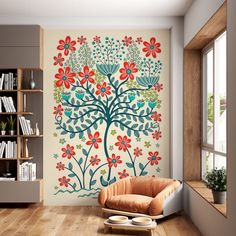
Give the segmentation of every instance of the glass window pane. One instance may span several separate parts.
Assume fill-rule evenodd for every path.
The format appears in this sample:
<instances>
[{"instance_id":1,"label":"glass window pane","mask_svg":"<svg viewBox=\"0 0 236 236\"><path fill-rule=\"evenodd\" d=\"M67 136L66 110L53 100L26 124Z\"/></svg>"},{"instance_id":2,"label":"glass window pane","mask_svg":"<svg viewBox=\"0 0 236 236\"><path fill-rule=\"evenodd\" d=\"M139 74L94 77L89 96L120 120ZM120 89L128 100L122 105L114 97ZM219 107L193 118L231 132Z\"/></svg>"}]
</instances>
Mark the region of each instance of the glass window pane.
<instances>
[{"instance_id":1,"label":"glass window pane","mask_svg":"<svg viewBox=\"0 0 236 236\"><path fill-rule=\"evenodd\" d=\"M214 108L213 83L213 69L214 71L213 62L213 49L211 49L205 54L204 59L204 75L203 80L204 87L203 108L204 122L203 126L204 138L204 143L213 145L213 139L214 119Z\"/></svg>"},{"instance_id":2,"label":"glass window pane","mask_svg":"<svg viewBox=\"0 0 236 236\"><path fill-rule=\"evenodd\" d=\"M215 104L214 108L215 114L215 150L226 153L226 33L225 33L215 40L215 82L214 86L215 86L214 92Z\"/></svg>"},{"instance_id":3,"label":"glass window pane","mask_svg":"<svg viewBox=\"0 0 236 236\"><path fill-rule=\"evenodd\" d=\"M205 176L207 172L211 171L214 167L214 157L213 153L208 152L203 150L202 153L202 179L205 180Z\"/></svg>"},{"instance_id":4,"label":"glass window pane","mask_svg":"<svg viewBox=\"0 0 236 236\"><path fill-rule=\"evenodd\" d=\"M226 157L225 156L215 155L215 164L214 162L215 168L219 169L223 167L226 169Z\"/></svg>"}]
</instances>

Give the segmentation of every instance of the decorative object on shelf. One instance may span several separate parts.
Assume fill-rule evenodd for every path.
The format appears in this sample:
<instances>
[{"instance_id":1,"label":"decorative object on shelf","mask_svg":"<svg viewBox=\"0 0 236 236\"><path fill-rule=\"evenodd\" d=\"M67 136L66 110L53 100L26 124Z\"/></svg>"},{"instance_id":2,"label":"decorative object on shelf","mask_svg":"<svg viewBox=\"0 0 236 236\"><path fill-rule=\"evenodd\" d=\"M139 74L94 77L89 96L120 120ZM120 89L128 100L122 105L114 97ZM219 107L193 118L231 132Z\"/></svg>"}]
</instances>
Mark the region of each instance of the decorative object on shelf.
<instances>
[{"instance_id":1,"label":"decorative object on shelf","mask_svg":"<svg viewBox=\"0 0 236 236\"><path fill-rule=\"evenodd\" d=\"M10 171L10 162L8 161L6 161L6 172L1 174L3 175L3 176L7 178L8 177L12 176L12 173Z\"/></svg>"},{"instance_id":2,"label":"decorative object on shelf","mask_svg":"<svg viewBox=\"0 0 236 236\"><path fill-rule=\"evenodd\" d=\"M206 183L207 187L211 189L212 191L214 202L216 204L224 204L226 200L227 182L226 170L223 166L221 169L214 168L214 169L206 174Z\"/></svg>"},{"instance_id":3,"label":"decorative object on shelf","mask_svg":"<svg viewBox=\"0 0 236 236\"><path fill-rule=\"evenodd\" d=\"M30 72L29 88L31 89L35 89L36 85L34 78L34 73L32 69Z\"/></svg>"},{"instance_id":4,"label":"decorative object on shelf","mask_svg":"<svg viewBox=\"0 0 236 236\"><path fill-rule=\"evenodd\" d=\"M5 135L6 134L6 130L7 122L1 121L0 124L1 135Z\"/></svg>"},{"instance_id":5,"label":"decorative object on shelf","mask_svg":"<svg viewBox=\"0 0 236 236\"><path fill-rule=\"evenodd\" d=\"M36 135L40 135L40 132L38 127L38 123L36 121L35 134Z\"/></svg>"},{"instance_id":6,"label":"decorative object on shelf","mask_svg":"<svg viewBox=\"0 0 236 236\"><path fill-rule=\"evenodd\" d=\"M22 155L23 158L28 158L29 157L28 146L28 139L23 139L23 142Z\"/></svg>"},{"instance_id":7,"label":"decorative object on shelf","mask_svg":"<svg viewBox=\"0 0 236 236\"><path fill-rule=\"evenodd\" d=\"M16 119L15 117L14 119L12 115L10 115L10 118L7 117L9 129L9 133L10 135L14 135L15 132L14 127Z\"/></svg>"}]
</instances>

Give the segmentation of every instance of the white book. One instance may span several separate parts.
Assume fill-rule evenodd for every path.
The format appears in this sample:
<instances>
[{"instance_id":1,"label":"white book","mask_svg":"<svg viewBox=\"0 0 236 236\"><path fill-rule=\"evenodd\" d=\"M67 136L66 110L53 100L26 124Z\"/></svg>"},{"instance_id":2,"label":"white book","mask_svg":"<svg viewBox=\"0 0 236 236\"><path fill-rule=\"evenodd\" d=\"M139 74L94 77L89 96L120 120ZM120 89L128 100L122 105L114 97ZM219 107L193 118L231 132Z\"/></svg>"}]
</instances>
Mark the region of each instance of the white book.
<instances>
[{"instance_id":1,"label":"white book","mask_svg":"<svg viewBox=\"0 0 236 236\"><path fill-rule=\"evenodd\" d=\"M2 100L0 96L0 112L2 112Z\"/></svg>"},{"instance_id":2,"label":"white book","mask_svg":"<svg viewBox=\"0 0 236 236\"><path fill-rule=\"evenodd\" d=\"M36 163L32 163L32 181L36 180Z\"/></svg>"},{"instance_id":3,"label":"white book","mask_svg":"<svg viewBox=\"0 0 236 236\"><path fill-rule=\"evenodd\" d=\"M15 106L14 105L13 98L12 97L8 97L9 104L12 112L16 112Z\"/></svg>"},{"instance_id":4,"label":"white book","mask_svg":"<svg viewBox=\"0 0 236 236\"><path fill-rule=\"evenodd\" d=\"M24 121L25 118L22 116L20 116L19 119L22 131L23 135L27 135L27 133Z\"/></svg>"},{"instance_id":5,"label":"white book","mask_svg":"<svg viewBox=\"0 0 236 236\"><path fill-rule=\"evenodd\" d=\"M2 73L0 80L0 90L4 89L3 88L4 77L4 73Z\"/></svg>"},{"instance_id":6,"label":"white book","mask_svg":"<svg viewBox=\"0 0 236 236\"><path fill-rule=\"evenodd\" d=\"M17 144L15 140L13 143L13 158L17 158Z\"/></svg>"},{"instance_id":7,"label":"white book","mask_svg":"<svg viewBox=\"0 0 236 236\"><path fill-rule=\"evenodd\" d=\"M2 99L4 107L6 112L10 112L9 111L8 107L6 103L6 99L5 98L7 97L3 97L0 99Z\"/></svg>"},{"instance_id":8,"label":"white book","mask_svg":"<svg viewBox=\"0 0 236 236\"><path fill-rule=\"evenodd\" d=\"M4 141L3 140L1 148L0 157L3 158L3 156L4 150L6 146L6 142Z\"/></svg>"},{"instance_id":9,"label":"white book","mask_svg":"<svg viewBox=\"0 0 236 236\"><path fill-rule=\"evenodd\" d=\"M0 145L0 158L2 158L1 153L1 151L3 147L3 142L1 142Z\"/></svg>"},{"instance_id":10,"label":"white book","mask_svg":"<svg viewBox=\"0 0 236 236\"><path fill-rule=\"evenodd\" d=\"M0 177L0 181L15 181L15 178L10 178L4 177Z\"/></svg>"},{"instance_id":11,"label":"white book","mask_svg":"<svg viewBox=\"0 0 236 236\"><path fill-rule=\"evenodd\" d=\"M31 124L30 120L27 120L26 118L27 131L30 136L32 133Z\"/></svg>"}]
</instances>

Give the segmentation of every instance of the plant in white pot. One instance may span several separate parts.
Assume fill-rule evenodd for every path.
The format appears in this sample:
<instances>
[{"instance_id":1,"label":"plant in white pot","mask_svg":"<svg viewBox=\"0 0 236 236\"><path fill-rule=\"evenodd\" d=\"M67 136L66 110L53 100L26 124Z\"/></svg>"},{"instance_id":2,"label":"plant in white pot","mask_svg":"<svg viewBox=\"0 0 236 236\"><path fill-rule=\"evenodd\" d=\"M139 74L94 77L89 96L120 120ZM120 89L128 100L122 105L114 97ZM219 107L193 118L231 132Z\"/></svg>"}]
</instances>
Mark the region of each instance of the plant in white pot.
<instances>
[{"instance_id":1,"label":"plant in white pot","mask_svg":"<svg viewBox=\"0 0 236 236\"><path fill-rule=\"evenodd\" d=\"M224 204L226 200L227 181L226 170L223 166L220 170L216 168L206 174L206 183L207 187L211 189L213 194L214 203L219 204Z\"/></svg>"},{"instance_id":2,"label":"plant in white pot","mask_svg":"<svg viewBox=\"0 0 236 236\"><path fill-rule=\"evenodd\" d=\"M10 135L14 135L15 132L14 127L14 126L16 119L12 117L12 116L11 114L10 118L7 118L8 122L9 130Z\"/></svg>"},{"instance_id":3,"label":"plant in white pot","mask_svg":"<svg viewBox=\"0 0 236 236\"><path fill-rule=\"evenodd\" d=\"M1 135L5 135L6 134L6 130L7 122L1 121L0 124Z\"/></svg>"}]
</instances>

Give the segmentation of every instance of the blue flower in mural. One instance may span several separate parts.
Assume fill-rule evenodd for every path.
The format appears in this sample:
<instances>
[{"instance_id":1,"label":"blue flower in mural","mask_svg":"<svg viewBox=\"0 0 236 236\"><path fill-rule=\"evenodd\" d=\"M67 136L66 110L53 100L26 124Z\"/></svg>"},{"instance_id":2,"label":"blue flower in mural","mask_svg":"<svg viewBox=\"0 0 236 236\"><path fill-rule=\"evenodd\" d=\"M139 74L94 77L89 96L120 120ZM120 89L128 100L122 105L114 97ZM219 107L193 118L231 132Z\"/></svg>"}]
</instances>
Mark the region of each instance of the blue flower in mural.
<instances>
[{"instance_id":1,"label":"blue flower in mural","mask_svg":"<svg viewBox=\"0 0 236 236\"><path fill-rule=\"evenodd\" d=\"M70 108L66 108L64 112L64 114L68 117L70 117L72 114L72 109Z\"/></svg>"},{"instance_id":2,"label":"blue flower in mural","mask_svg":"<svg viewBox=\"0 0 236 236\"><path fill-rule=\"evenodd\" d=\"M135 93L130 93L129 92L128 97L131 103L135 98Z\"/></svg>"},{"instance_id":3,"label":"blue flower in mural","mask_svg":"<svg viewBox=\"0 0 236 236\"><path fill-rule=\"evenodd\" d=\"M142 108L145 104L144 100L138 100L137 104L138 108Z\"/></svg>"},{"instance_id":4,"label":"blue flower in mural","mask_svg":"<svg viewBox=\"0 0 236 236\"><path fill-rule=\"evenodd\" d=\"M111 75L116 73L117 72L119 68L119 64L96 64L96 66L99 72L104 75L107 76L111 76Z\"/></svg>"},{"instance_id":5,"label":"blue flower in mural","mask_svg":"<svg viewBox=\"0 0 236 236\"><path fill-rule=\"evenodd\" d=\"M158 83L159 79L159 76L144 76L142 77L137 77L136 79L139 85L145 87L150 88L154 86L154 85Z\"/></svg>"},{"instance_id":6,"label":"blue flower in mural","mask_svg":"<svg viewBox=\"0 0 236 236\"><path fill-rule=\"evenodd\" d=\"M148 106L153 109L157 104L157 102L153 100L152 100L148 102Z\"/></svg>"},{"instance_id":7,"label":"blue flower in mural","mask_svg":"<svg viewBox=\"0 0 236 236\"><path fill-rule=\"evenodd\" d=\"M70 99L71 95L71 93L69 92L64 92L61 94L61 98L66 101Z\"/></svg>"},{"instance_id":8,"label":"blue flower in mural","mask_svg":"<svg viewBox=\"0 0 236 236\"><path fill-rule=\"evenodd\" d=\"M81 99L83 99L85 94L83 90L78 90L75 94L76 98L83 100Z\"/></svg>"}]
</instances>

